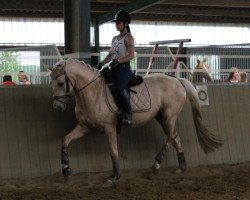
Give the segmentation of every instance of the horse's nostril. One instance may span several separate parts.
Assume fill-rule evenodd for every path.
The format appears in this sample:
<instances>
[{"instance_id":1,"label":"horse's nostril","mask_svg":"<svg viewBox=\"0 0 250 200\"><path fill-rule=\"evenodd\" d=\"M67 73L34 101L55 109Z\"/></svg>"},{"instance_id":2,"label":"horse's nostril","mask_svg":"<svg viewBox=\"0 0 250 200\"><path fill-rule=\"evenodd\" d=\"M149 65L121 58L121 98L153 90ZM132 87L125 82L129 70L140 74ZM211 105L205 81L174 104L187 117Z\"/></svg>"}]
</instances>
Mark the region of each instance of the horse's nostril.
<instances>
[{"instance_id":1,"label":"horse's nostril","mask_svg":"<svg viewBox=\"0 0 250 200\"><path fill-rule=\"evenodd\" d=\"M62 112L63 110L63 108L61 107L57 107L57 110Z\"/></svg>"}]
</instances>

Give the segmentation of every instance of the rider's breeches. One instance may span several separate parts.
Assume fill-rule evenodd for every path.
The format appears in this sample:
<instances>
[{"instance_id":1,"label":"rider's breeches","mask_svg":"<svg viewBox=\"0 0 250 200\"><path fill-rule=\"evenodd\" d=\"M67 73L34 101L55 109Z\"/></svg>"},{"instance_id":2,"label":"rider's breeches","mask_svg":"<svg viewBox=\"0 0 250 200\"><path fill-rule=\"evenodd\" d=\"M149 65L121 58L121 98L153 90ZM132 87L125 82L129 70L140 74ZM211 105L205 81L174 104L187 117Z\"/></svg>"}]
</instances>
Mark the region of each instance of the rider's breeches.
<instances>
[{"instance_id":1,"label":"rider's breeches","mask_svg":"<svg viewBox=\"0 0 250 200\"><path fill-rule=\"evenodd\" d=\"M115 85L115 88L117 99L119 103L121 108L127 107L128 101L128 96L127 94L129 81L131 80L132 76L132 72L129 66L127 65L121 65L117 70L113 72L114 81ZM123 91L126 90L125 92Z\"/></svg>"}]
</instances>

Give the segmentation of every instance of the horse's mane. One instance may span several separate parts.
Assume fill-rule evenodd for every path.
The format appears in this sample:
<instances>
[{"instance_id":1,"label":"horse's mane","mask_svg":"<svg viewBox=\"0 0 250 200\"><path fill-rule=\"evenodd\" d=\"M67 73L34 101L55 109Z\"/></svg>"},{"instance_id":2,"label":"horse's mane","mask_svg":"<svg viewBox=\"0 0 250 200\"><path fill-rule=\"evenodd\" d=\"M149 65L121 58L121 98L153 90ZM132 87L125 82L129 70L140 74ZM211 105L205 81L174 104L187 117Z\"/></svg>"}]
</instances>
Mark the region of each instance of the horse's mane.
<instances>
[{"instance_id":1,"label":"horse's mane","mask_svg":"<svg viewBox=\"0 0 250 200\"><path fill-rule=\"evenodd\" d=\"M78 64L79 64L84 67L87 66L90 70L95 71L97 71L97 69L93 67L91 67L91 65L87 63L86 63L83 61L75 59L70 58L64 61L67 62L74 62Z\"/></svg>"},{"instance_id":2,"label":"horse's mane","mask_svg":"<svg viewBox=\"0 0 250 200\"><path fill-rule=\"evenodd\" d=\"M99 71L95 68L93 67L91 67L91 65L86 63L83 61L82 61L75 59L70 58L68 59L57 62L54 66L54 68L58 66L64 66L66 63L67 62L71 63L74 62L81 65L81 66L86 67L92 71L97 72L95 71Z\"/></svg>"}]
</instances>

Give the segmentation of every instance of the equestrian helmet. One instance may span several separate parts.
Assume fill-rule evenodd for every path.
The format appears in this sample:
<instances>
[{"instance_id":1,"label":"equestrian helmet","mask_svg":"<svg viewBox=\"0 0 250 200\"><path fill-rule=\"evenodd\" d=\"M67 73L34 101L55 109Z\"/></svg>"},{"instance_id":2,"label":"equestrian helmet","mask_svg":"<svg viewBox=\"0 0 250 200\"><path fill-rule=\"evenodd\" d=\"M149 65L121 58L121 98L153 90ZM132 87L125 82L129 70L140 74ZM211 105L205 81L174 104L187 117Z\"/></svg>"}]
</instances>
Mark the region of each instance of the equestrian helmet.
<instances>
[{"instance_id":1,"label":"equestrian helmet","mask_svg":"<svg viewBox=\"0 0 250 200\"><path fill-rule=\"evenodd\" d=\"M113 18L112 22L128 22L128 24L131 23L131 17L130 15L127 11L121 10L117 12L114 19Z\"/></svg>"}]
</instances>

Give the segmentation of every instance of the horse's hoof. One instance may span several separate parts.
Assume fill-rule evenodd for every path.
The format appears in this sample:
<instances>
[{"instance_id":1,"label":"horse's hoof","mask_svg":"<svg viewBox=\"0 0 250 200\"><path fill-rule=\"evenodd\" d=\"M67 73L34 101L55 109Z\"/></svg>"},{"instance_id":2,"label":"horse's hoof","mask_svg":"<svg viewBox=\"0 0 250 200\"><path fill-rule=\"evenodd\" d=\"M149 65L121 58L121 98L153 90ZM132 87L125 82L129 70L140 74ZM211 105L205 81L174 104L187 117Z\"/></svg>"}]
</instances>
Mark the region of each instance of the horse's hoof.
<instances>
[{"instance_id":1,"label":"horse's hoof","mask_svg":"<svg viewBox=\"0 0 250 200\"><path fill-rule=\"evenodd\" d=\"M188 166L184 163L183 163L179 165L179 169L183 170L182 171L182 172L186 171L187 167Z\"/></svg>"},{"instance_id":2,"label":"horse's hoof","mask_svg":"<svg viewBox=\"0 0 250 200\"><path fill-rule=\"evenodd\" d=\"M160 171L161 166L159 165L161 164L155 163L152 168L152 170L153 174L157 175Z\"/></svg>"},{"instance_id":3,"label":"horse's hoof","mask_svg":"<svg viewBox=\"0 0 250 200\"><path fill-rule=\"evenodd\" d=\"M185 170L181 168L177 168L174 172L176 174L180 174L184 172Z\"/></svg>"},{"instance_id":4,"label":"horse's hoof","mask_svg":"<svg viewBox=\"0 0 250 200\"><path fill-rule=\"evenodd\" d=\"M116 187L118 185L120 176L116 176L112 175L111 176L107 178L105 184L103 185L107 187L108 186Z\"/></svg>"},{"instance_id":5,"label":"horse's hoof","mask_svg":"<svg viewBox=\"0 0 250 200\"><path fill-rule=\"evenodd\" d=\"M62 168L62 172L65 180L68 180L70 176L72 173L72 171L70 167L66 167L68 168Z\"/></svg>"}]
</instances>

